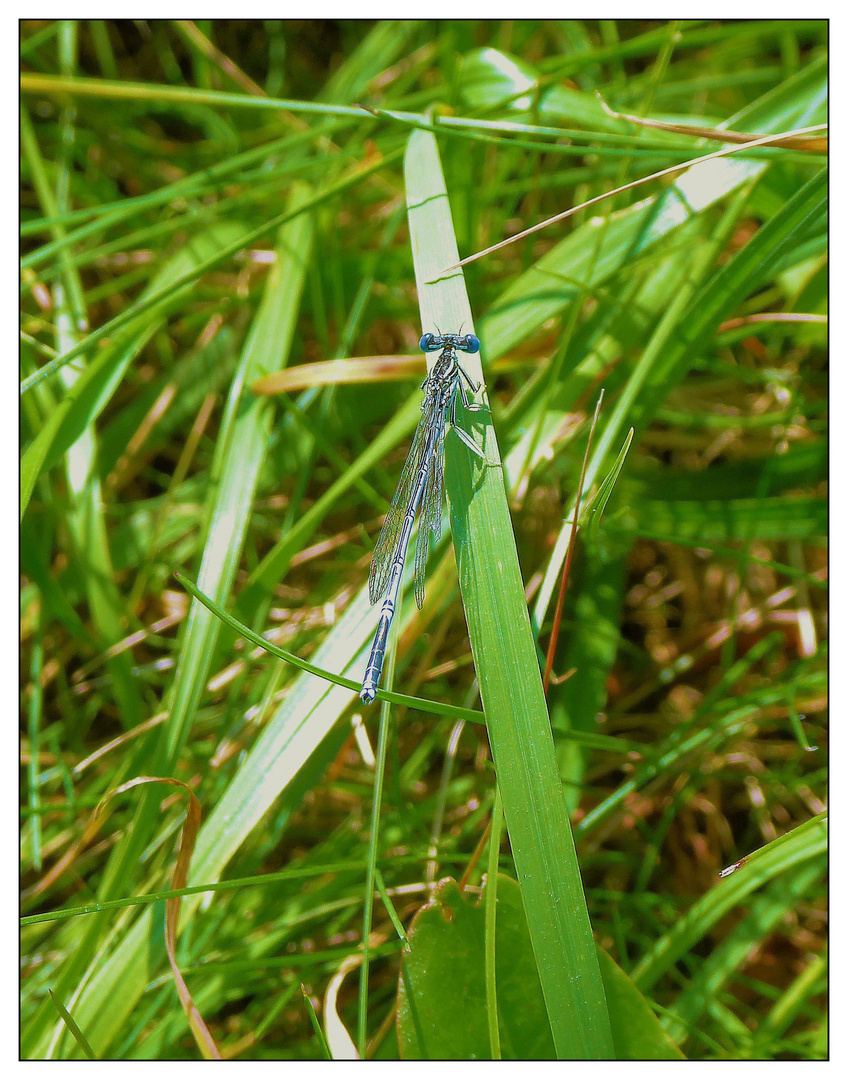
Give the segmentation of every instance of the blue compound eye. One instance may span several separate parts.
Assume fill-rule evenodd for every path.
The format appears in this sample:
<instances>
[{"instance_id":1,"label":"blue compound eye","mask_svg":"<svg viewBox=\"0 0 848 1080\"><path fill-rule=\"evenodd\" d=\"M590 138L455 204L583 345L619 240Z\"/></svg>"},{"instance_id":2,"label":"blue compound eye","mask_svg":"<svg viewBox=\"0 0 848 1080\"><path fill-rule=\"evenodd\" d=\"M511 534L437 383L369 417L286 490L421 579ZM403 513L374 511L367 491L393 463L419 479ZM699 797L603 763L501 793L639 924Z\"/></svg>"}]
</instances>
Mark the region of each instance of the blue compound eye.
<instances>
[{"instance_id":1,"label":"blue compound eye","mask_svg":"<svg viewBox=\"0 0 848 1080\"><path fill-rule=\"evenodd\" d=\"M480 343L478 338L474 335L469 334L464 337L462 344L462 348L469 353L477 353L480 349Z\"/></svg>"},{"instance_id":2,"label":"blue compound eye","mask_svg":"<svg viewBox=\"0 0 848 1080\"><path fill-rule=\"evenodd\" d=\"M439 347L439 344L434 344L436 340L434 335L431 333L427 333L420 338L419 347L422 351L433 351Z\"/></svg>"}]
</instances>

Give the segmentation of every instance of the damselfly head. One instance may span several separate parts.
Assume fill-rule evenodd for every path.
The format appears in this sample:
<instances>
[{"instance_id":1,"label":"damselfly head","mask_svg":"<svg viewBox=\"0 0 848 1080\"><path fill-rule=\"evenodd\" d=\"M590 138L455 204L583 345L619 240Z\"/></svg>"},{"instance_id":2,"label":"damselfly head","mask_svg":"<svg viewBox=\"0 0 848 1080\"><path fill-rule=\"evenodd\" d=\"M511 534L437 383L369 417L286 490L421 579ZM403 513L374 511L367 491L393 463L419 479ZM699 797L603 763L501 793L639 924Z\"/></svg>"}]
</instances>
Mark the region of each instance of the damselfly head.
<instances>
[{"instance_id":1,"label":"damselfly head","mask_svg":"<svg viewBox=\"0 0 848 1080\"><path fill-rule=\"evenodd\" d=\"M437 334L427 333L422 336L419 342L419 348L425 352L436 351L447 348L456 348L471 353L477 353L480 349L479 339L474 335L470 334L462 336L457 334Z\"/></svg>"}]
</instances>

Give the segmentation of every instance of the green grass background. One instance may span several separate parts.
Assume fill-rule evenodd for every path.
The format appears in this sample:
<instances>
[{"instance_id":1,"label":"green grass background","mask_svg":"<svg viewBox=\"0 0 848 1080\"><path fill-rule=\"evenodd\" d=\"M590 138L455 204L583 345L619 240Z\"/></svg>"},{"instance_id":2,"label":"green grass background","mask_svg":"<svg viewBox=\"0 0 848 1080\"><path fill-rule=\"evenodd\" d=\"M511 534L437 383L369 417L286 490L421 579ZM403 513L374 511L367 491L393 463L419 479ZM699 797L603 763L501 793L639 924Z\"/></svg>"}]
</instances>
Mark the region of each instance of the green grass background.
<instances>
[{"instance_id":1,"label":"green grass background","mask_svg":"<svg viewBox=\"0 0 848 1080\"><path fill-rule=\"evenodd\" d=\"M197 1058L167 965L161 892L168 890L185 803L153 784L120 797L96 837L85 831L95 804L116 785L141 775L176 777L193 785L204 811L182 911L178 961L224 1057L316 1059L324 1052L300 989L310 994L334 1055L344 1046L321 1001L346 958L358 959L338 988L337 1013L361 1055L657 1057L806 1059L826 1057L827 172L821 149L757 147L682 171L603 201L447 276L451 263L610 189L722 148L723 142L615 120L602 107L671 123L767 135L827 122L827 24L820 22L233 22L23 22L21 30L21 205L22 1057ZM414 356L421 332L460 324L479 335L489 414L462 420L500 467L486 467L447 436L448 538L431 555L425 609L406 598L398 619L394 706L362 711L356 695L377 613L367 605L367 563L417 419L424 366L385 382L301 386L287 394L256 394L260 380L307 362ZM586 476L595 490L633 427L634 441L605 512L579 534L554 669L546 702L540 684L589 424L601 387L606 393ZM332 683L260 650L174 579L175 571L255 634L350 683ZM468 873L467 912L446 936L432 917L459 896L438 880ZM507 827L486 859L473 858L502 805ZM376 763L351 725L361 715ZM534 1020L515 1030L513 1000Z\"/></svg>"}]
</instances>

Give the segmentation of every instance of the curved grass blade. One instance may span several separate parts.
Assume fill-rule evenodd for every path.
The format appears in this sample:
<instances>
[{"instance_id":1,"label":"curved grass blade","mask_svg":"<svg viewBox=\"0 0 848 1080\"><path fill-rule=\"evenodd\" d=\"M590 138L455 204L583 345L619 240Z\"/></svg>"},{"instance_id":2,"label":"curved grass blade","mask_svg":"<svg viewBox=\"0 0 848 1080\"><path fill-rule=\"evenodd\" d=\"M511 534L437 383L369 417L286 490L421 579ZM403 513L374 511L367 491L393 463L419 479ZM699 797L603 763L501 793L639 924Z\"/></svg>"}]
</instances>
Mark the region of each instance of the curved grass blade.
<instances>
[{"instance_id":1,"label":"curved grass blade","mask_svg":"<svg viewBox=\"0 0 848 1080\"><path fill-rule=\"evenodd\" d=\"M297 211L310 201L308 188L294 188L285 213L294 219L279 231L277 258L235 376L216 451L215 471L219 481L210 494L199 579L202 589L221 602L229 593L237 569L258 477L268 446L273 407L267 399L244 400L246 383L287 362L311 243L312 218ZM149 958L139 959L124 937L111 956L116 968L105 973L96 956L102 920L98 915L87 930L85 942L63 967L56 991L64 996L83 979L87 983L76 1009L98 1053L106 1046L134 1005L134 994L142 992ZM168 699L169 721L163 728L147 771L170 776L203 694L220 623L201 604L193 604L181 643L177 674ZM153 793L143 795L128 833L116 847L99 892L100 899L131 891L141 851L160 820ZM25 1034L28 1053L41 1054L52 1034L45 1029L45 1014L39 1009ZM103 1011L104 1000L115 1001L113 978L121 982L120 1006ZM128 967L138 968L131 987L127 975ZM103 999L92 988L96 982Z\"/></svg>"},{"instance_id":2,"label":"curved grass blade","mask_svg":"<svg viewBox=\"0 0 848 1080\"><path fill-rule=\"evenodd\" d=\"M358 691L361 683L306 661L268 641L225 611L203 593L182 574L176 572L175 577L194 597L220 619L234 629L238 634L282 660L306 672L317 676L349 690ZM391 703L435 715L467 720L474 723L485 723L485 718L481 712L390 691L379 690L378 697Z\"/></svg>"}]
</instances>

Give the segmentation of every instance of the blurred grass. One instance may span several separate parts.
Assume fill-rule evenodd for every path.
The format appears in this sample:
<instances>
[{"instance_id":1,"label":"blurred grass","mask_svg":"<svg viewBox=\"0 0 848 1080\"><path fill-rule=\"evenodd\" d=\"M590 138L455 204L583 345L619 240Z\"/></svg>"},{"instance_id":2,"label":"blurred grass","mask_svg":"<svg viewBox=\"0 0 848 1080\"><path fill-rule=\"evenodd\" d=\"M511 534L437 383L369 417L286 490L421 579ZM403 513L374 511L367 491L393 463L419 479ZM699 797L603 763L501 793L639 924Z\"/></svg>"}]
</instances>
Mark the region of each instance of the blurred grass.
<instances>
[{"instance_id":1,"label":"blurred grass","mask_svg":"<svg viewBox=\"0 0 848 1080\"><path fill-rule=\"evenodd\" d=\"M434 128L459 252L464 257L598 194L721 145L613 120L597 106L596 89L611 108L680 124L768 134L826 121L826 24L813 20L762 22L23 22L22 27L22 856L25 914L141 896L167 887L180 805L145 792L116 810L102 836L77 849L91 810L105 792L131 777L154 772L191 781L205 811L189 884L239 878L239 888L183 901L179 964L224 1055L255 1060L322 1056L298 984L317 998L361 938L373 768L351 727L357 697L248 646L175 584L175 569L274 643L337 673L360 678L375 619L364 592L371 547L396 482L420 400L416 384L314 385L292 396L254 396L251 385L285 366L362 356L412 355L420 332L401 161L412 125ZM556 659L548 709L594 935L655 1006L666 1030L689 1057L803 1059L826 1055L826 606L826 329L827 293L826 161L822 155L757 147L615 197L465 268L536 644L546 648L588 420L601 385L607 394L588 479L599 482L632 425L637 436L596 537L579 542ZM52 990L98 1056L156 1059L197 1057L168 974L159 908L147 906L26 924L22 931L22 1056L81 1057L46 991ZM376 859L405 925L426 899L434 876L461 877L482 837L494 797L485 731L398 708L390 722ZM446 542L432 558L426 607L400 612L396 689L468 708L477 702L466 631L495 618L480 589L460 607L455 556ZM399 967L397 933L376 898L365 1017L374 1055L398 1054L390 1023ZM509 634L482 696L487 715L510 704ZM357 1028L356 976L348 975L337 1001L346 1028ZM724 882L717 872L754 851L759 854ZM500 869L514 877L520 858L504 846Z\"/></svg>"}]
</instances>

